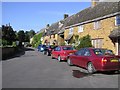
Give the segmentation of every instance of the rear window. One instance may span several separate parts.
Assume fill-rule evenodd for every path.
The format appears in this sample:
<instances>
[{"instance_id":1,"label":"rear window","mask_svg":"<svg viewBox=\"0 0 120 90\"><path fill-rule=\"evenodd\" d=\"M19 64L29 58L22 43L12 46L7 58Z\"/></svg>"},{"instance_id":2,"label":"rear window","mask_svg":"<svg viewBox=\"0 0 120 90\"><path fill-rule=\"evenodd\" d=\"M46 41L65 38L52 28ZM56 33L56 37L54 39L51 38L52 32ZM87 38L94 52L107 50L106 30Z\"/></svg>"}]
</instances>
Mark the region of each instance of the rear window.
<instances>
[{"instance_id":1,"label":"rear window","mask_svg":"<svg viewBox=\"0 0 120 90\"><path fill-rule=\"evenodd\" d=\"M97 55L114 55L113 51L112 50L104 49L94 49L94 53Z\"/></svg>"},{"instance_id":2,"label":"rear window","mask_svg":"<svg viewBox=\"0 0 120 90\"><path fill-rule=\"evenodd\" d=\"M113 51L112 50L104 49L102 51L104 55L114 55Z\"/></svg>"},{"instance_id":3,"label":"rear window","mask_svg":"<svg viewBox=\"0 0 120 90\"><path fill-rule=\"evenodd\" d=\"M46 45L41 46L44 47L46 47Z\"/></svg>"},{"instance_id":4,"label":"rear window","mask_svg":"<svg viewBox=\"0 0 120 90\"><path fill-rule=\"evenodd\" d=\"M72 47L62 47L63 50L76 50Z\"/></svg>"}]
</instances>

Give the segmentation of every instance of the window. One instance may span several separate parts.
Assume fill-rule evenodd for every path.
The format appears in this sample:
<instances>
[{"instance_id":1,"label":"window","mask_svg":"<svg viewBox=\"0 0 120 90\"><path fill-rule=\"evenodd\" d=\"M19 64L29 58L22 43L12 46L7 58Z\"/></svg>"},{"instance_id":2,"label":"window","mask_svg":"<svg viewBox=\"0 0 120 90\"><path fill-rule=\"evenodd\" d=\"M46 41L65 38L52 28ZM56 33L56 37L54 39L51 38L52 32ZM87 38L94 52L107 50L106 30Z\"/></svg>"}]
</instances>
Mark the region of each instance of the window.
<instances>
[{"instance_id":1,"label":"window","mask_svg":"<svg viewBox=\"0 0 120 90\"><path fill-rule=\"evenodd\" d=\"M78 28L78 32L83 32L83 25L80 25Z\"/></svg>"},{"instance_id":2,"label":"window","mask_svg":"<svg viewBox=\"0 0 120 90\"><path fill-rule=\"evenodd\" d=\"M61 51L61 48L60 47L56 47L55 50L56 51Z\"/></svg>"},{"instance_id":3,"label":"window","mask_svg":"<svg viewBox=\"0 0 120 90\"><path fill-rule=\"evenodd\" d=\"M69 30L69 34L73 34L73 28L70 28Z\"/></svg>"},{"instance_id":4,"label":"window","mask_svg":"<svg viewBox=\"0 0 120 90\"><path fill-rule=\"evenodd\" d=\"M96 48L102 48L102 43L103 45L102 41L103 43L103 39L93 39L92 41L92 45Z\"/></svg>"},{"instance_id":5,"label":"window","mask_svg":"<svg viewBox=\"0 0 120 90\"><path fill-rule=\"evenodd\" d=\"M87 49L85 49L84 57L85 56L90 56L91 55L89 50Z\"/></svg>"},{"instance_id":6,"label":"window","mask_svg":"<svg viewBox=\"0 0 120 90\"><path fill-rule=\"evenodd\" d=\"M66 50L76 50L72 47L64 47L61 49Z\"/></svg>"},{"instance_id":7,"label":"window","mask_svg":"<svg viewBox=\"0 0 120 90\"><path fill-rule=\"evenodd\" d=\"M117 17L116 15L115 22L115 26L119 26L120 24L120 15L118 15Z\"/></svg>"},{"instance_id":8,"label":"window","mask_svg":"<svg viewBox=\"0 0 120 90\"><path fill-rule=\"evenodd\" d=\"M84 54L84 49L81 49L74 54L77 55L83 56Z\"/></svg>"},{"instance_id":9,"label":"window","mask_svg":"<svg viewBox=\"0 0 120 90\"><path fill-rule=\"evenodd\" d=\"M103 55L102 50L100 49L93 49L94 53L97 55Z\"/></svg>"},{"instance_id":10,"label":"window","mask_svg":"<svg viewBox=\"0 0 120 90\"><path fill-rule=\"evenodd\" d=\"M95 23L94 21L94 28L95 30L100 29L101 23L100 21L96 21Z\"/></svg>"}]
</instances>

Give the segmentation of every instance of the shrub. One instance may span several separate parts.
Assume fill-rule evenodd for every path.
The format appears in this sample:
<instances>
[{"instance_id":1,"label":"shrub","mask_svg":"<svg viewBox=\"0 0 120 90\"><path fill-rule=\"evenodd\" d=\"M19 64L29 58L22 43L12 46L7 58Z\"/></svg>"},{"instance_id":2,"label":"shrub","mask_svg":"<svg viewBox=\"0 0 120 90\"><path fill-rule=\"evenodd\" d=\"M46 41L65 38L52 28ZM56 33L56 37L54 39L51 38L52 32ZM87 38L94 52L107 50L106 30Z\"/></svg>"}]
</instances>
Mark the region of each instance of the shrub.
<instances>
[{"instance_id":1,"label":"shrub","mask_svg":"<svg viewBox=\"0 0 120 90\"><path fill-rule=\"evenodd\" d=\"M91 39L90 35L87 35L81 38L80 39L80 44L75 48L78 49L88 47L92 47L91 40Z\"/></svg>"},{"instance_id":2,"label":"shrub","mask_svg":"<svg viewBox=\"0 0 120 90\"><path fill-rule=\"evenodd\" d=\"M7 46L8 45L8 41L4 39L2 39L2 46Z\"/></svg>"},{"instance_id":3,"label":"shrub","mask_svg":"<svg viewBox=\"0 0 120 90\"><path fill-rule=\"evenodd\" d=\"M36 47L43 42L41 42L42 33L40 33L35 35L34 34L33 39L32 46L35 47Z\"/></svg>"},{"instance_id":4,"label":"shrub","mask_svg":"<svg viewBox=\"0 0 120 90\"><path fill-rule=\"evenodd\" d=\"M12 46L15 47L17 46L15 41L14 43L13 41Z\"/></svg>"}]
</instances>

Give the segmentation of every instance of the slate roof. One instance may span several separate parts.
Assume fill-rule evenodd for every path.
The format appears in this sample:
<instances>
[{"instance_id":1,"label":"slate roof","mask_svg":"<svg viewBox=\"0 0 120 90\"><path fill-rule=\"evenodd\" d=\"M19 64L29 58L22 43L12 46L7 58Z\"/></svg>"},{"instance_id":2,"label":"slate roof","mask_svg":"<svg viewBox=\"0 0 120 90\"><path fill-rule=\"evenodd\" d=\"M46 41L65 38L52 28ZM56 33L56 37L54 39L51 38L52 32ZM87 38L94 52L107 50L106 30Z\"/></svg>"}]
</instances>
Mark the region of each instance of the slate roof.
<instances>
[{"instance_id":1,"label":"slate roof","mask_svg":"<svg viewBox=\"0 0 120 90\"><path fill-rule=\"evenodd\" d=\"M68 26L76 24L90 20L91 20L101 17L111 14L115 13L120 11L120 2L100 2L94 7L90 7L83 10L79 12L78 13L71 16L67 18L66 22L66 26Z\"/></svg>"},{"instance_id":2,"label":"slate roof","mask_svg":"<svg viewBox=\"0 0 120 90\"><path fill-rule=\"evenodd\" d=\"M59 27L59 23L60 21L59 21L55 23L54 23L48 28L47 33L46 35L55 34L59 33L59 34L64 32L65 28L65 27L80 23L91 20L101 17L111 14L118 12L120 12L120 1L118 2L100 2L94 7L90 7L85 9L81 11L76 14L70 16L65 19L61 20L62 24L63 22L63 26L61 27Z\"/></svg>"},{"instance_id":3,"label":"slate roof","mask_svg":"<svg viewBox=\"0 0 120 90\"><path fill-rule=\"evenodd\" d=\"M108 36L111 38L116 38L120 37L120 27L116 28L111 32L112 33Z\"/></svg>"},{"instance_id":4,"label":"slate roof","mask_svg":"<svg viewBox=\"0 0 120 90\"><path fill-rule=\"evenodd\" d=\"M60 22L55 22L57 23L54 23L48 28L49 34L52 34L50 35L58 33L59 23Z\"/></svg>"}]
</instances>

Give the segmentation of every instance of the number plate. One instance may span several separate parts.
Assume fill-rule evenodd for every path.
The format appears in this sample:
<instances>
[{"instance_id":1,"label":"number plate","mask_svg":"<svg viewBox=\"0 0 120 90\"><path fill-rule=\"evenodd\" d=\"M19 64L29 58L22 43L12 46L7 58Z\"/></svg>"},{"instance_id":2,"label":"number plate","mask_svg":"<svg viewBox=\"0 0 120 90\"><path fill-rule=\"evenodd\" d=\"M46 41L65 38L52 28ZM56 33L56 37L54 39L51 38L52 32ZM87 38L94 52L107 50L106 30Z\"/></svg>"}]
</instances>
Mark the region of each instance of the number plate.
<instances>
[{"instance_id":1,"label":"number plate","mask_svg":"<svg viewBox=\"0 0 120 90\"><path fill-rule=\"evenodd\" d=\"M111 62L118 62L118 60L116 59L111 59Z\"/></svg>"}]
</instances>

